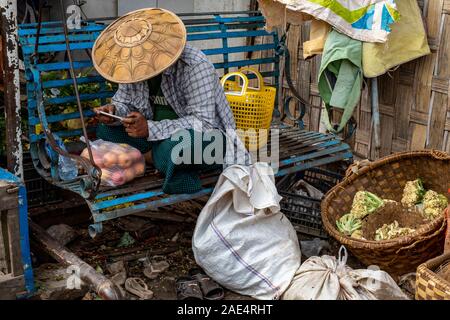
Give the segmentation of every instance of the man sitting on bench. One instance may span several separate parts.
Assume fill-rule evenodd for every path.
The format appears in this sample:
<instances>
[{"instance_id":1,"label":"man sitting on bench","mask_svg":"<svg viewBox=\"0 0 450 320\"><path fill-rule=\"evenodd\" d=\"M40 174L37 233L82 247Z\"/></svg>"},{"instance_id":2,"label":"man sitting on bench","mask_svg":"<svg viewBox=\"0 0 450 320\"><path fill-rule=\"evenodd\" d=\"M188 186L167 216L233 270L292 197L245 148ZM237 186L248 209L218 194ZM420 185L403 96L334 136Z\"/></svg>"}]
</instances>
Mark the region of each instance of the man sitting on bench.
<instances>
[{"instance_id":1,"label":"man sitting on bench","mask_svg":"<svg viewBox=\"0 0 450 320\"><path fill-rule=\"evenodd\" d=\"M216 129L223 133L233 133L236 127L233 116L214 66L200 50L186 44L186 29L182 21L170 11L155 8L134 11L118 19L105 29L94 44L92 56L95 68L107 80L119 83L119 87L110 104L95 109L96 117L101 124L97 127L97 138L118 143L126 143L140 150L148 161L153 155L152 161L157 169L173 179L162 189L168 193L183 193L199 191L200 186L197 172L189 177L192 167L184 167L177 171L169 160L171 151L176 144L171 138L179 130L188 130L193 137L195 132L205 132L205 129ZM212 168L210 164L206 165L203 161L200 165L196 163L195 170ZM120 121L100 113L101 111L125 118ZM194 187L186 187L186 179L194 179ZM233 143L242 149L239 139L233 135ZM225 154L225 141L223 141L222 161ZM179 172L185 170L174 179L173 171ZM192 142L193 153L197 150ZM208 144L202 143L202 150ZM245 158L249 155L244 150Z\"/></svg>"}]
</instances>

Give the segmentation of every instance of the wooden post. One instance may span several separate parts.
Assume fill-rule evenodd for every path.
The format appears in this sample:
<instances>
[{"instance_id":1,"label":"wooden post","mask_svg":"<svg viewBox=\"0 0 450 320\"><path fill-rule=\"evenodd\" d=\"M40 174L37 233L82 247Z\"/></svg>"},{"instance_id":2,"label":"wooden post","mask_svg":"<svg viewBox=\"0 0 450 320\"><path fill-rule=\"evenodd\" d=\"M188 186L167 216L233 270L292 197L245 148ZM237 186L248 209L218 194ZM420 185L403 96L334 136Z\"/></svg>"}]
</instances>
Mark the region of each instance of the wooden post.
<instances>
[{"instance_id":1,"label":"wooden post","mask_svg":"<svg viewBox=\"0 0 450 320\"><path fill-rule=\"evenodd\" d=\"M4 69L3 75L5 107L7 152L7 167L9 171L23 180L22 145L21 140L22 130L21 132L20 103L20 90L19 69L18 46L17 17L17 0L0 0L0 27L2 42L3 65Z\"/></svg>"}]
</instances>

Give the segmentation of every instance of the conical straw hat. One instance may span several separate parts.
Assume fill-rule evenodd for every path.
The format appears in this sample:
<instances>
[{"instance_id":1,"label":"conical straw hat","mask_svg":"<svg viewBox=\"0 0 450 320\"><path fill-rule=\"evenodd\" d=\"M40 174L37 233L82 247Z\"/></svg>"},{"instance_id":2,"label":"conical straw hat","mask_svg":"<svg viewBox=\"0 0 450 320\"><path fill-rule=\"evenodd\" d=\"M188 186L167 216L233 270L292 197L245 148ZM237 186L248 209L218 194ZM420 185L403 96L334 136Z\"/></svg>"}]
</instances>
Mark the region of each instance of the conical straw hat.
<instances>
[{"instance_id":1,"label":"conical straw hat","mask_svg":"<svg viewBox=\"0 0 450 320\"><path fill-rule=\"evenodd\" d=\"M105 79L118 83L131 83L146 80L159 74L174 63L180 56L185 46L186 40L186 29L180 18L170 11L158 8L147 8L128 13L110 24L100 35L95 42L92 53L92 57L95 68Z\"/></svg>"}]
</instances>

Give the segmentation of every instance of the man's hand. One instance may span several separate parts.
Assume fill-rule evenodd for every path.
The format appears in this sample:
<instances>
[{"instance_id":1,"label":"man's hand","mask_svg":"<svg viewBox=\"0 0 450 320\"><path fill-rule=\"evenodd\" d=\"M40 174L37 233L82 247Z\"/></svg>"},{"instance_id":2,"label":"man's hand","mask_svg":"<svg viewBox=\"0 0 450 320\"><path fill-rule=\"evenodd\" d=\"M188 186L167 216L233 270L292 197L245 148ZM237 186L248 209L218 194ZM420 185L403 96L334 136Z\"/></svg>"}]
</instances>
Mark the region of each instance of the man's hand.
<instances>
[{"instance_id":1,"label":"man's hand","mask_svg":"<svg viewBox=\"0 0 450 320\"><path fill-rule=\"evenodd\" d=\"M100 107L94 108L94 112L96 113L96 118L100 123L109 124L110 124L116 121L114 118L106 116L99 114L99 111L102 111L107 113L114 114L115 110L115 109L114 105L106 105Z\"/></svg>"},{"instance_id":2,"label":"man's hand","mask_svg":"<svg viewBox=\"0 0 450 320\"><path fill-rule=\"evenodd\" d=\"M123 124L124 126L126 131L130 137L139 138L146 138L149 136L148 125L146 118L141 114L137 112L132 112L127 115L127 117L123 120Z\"/></svg>"}]
</instances>

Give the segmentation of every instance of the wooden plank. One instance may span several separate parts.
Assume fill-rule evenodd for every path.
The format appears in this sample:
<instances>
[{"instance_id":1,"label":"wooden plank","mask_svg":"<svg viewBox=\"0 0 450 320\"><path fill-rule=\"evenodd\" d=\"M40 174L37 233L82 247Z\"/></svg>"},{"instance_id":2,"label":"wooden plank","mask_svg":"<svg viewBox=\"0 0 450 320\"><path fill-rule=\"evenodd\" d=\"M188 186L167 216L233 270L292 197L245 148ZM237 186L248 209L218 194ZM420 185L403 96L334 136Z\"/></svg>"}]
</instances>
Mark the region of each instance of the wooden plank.
<instances>
[{"instance_id":1,"label":"wooden plank","mask_svg":"<svg viewBox=\"0 0 450 320\"><path fill-rule=\"evenodd\" d=\"M363 132L369 132L371 128L372 119L371 112L367 112L361 111L359 112L358 123L358 128ZM369 142L369 137L365 142L368 144Z\"/></svg>"},{"instance_id":2,"label":"wooden plank","mask_svg":"<svg viewBox=\"0 0 450 320\"><path fill-rule=\"evenodd\" d=\"M391 154L392 148L392 143L394 131L394 125L395 127L394 119L393 117L380 114L381 131L381 135L380 139L381 143L380 155L381 157L386 156Z\"/></svg>"},{"instance_id":3,"label":"wooden plank","mask_svg":"<svg viewBox=\"0 0 450 320\"><path fill-rule=\"evenodd\" d=\"M450 79L446 78L442 78L435 76L437 77L433 77L432 82L432 90L443 94L447 94L449 93Z\"/></svg>"},{"instance_id":4,"label":"wooden plank","mask_svg":"<svg viewBox=\"0 0 450 320\"><path fill-rule=\"evenodd\" d=\"M6 275L0 275L0 300L15 300L18 294L25 293L25 280L23 275L15 277L10 274Z\"/></svg>"},{"instance_id":5,"label":"wooden plank","mask_svg":"<svg viewBox=\"0 0 450 320\"><path fill-rule=\"evenodd\" d=\"M288 33L287 40L287 47L289 51L290 55L290 65L291 77L294 85L297 85L298 81L298 64L299 56L298 54L299 50L299 46L301 34L301 30L299 26L292 25Z\"/></svg>"},{"instance_id":6,"label":"wooden plank","mask_svg":"<svg viewBox=\"0 0 450 320\"><path fill-rule=\"evenodd\" d=\"M0 221L0 275L3 271L3 273L8 273L9 267L9 259L7 259L7 256L9 257L9 253L7 254L6 247L5 249L4 233L3 229L1 226L1 219Z\"/></svg>"},{"instance_id":7,"label":"wooden plank","mask_svg":"<svg viewBox=\"0 0 450 320\"><path fill-rule=\"evenodd\" d=\"M3 59L2 47L4 46L0 45L0 87L0 91L4 91L3 78ZM0 35L0 44L2 43L2 38Z\"/></svg>"},{"instance_id":8,"label":"wooden plank","mask_svg":"<svg viewBox=\"0 0 450 320\"><path fill-rule=\"evenodd\" d=\"M428 112L430 104L431 94L433 79L433 73L435 66L437 55L436 53L433 53L420 59L417 64L417 73L415 81L415 110L422 112Z\"/></svg>"},{"instance_id":9,"label":"wooden plank","mask_svg":"<svg viewBox=\"0 0 450 320\"><path fill-rule=\"evenodd\" d=\"M304 60L299 62L299 67L298 78L299 80L297 85L299 93L304 100L308 102L310 102L310 89L309 91L310 85L311 74L310 69L311 69L309 61L304 61ZM306 112L311 112L310 108L307 108Z\"/></svg>"},{"instance_id":10,"label":"wooden plank","mask_svg":"<svg viewBox=\"0 0 450 320\"><path fill-rule=\"evenodd\" d=\"M14 277L23 274L23 268L21 259L20 242L19 219L18 198L17 189L15 193L7 190L14 190L16 186L2 181L0 188L0 224L2 231L1 233L2 237L0 241L2 241L4 259L7 265L7 273L11 273Z\"/></svg>"},{"instance_id":11,"label":"wooden plank","mask_svg":"<svg viewBox=\"0 0 450 320\"><path fill-rule=\"evenodd\" d=\"M318 84L316 83L310 83L310 95L319 96Z\"/></svg>"},{"instance_id":12,"label":"wooden plank","mask_svg":"<svg viewBox=\"0 0 450 320\"><path fill-rule=\"evenodd\" d=\"M438 55L438 62L437 60L438 65L436 69L436 76L443 78L448 78L450 75L450 65L449 61L450 55L450 18L448 15L444 15L442 29L442 33L441 38Z\"/></svg>"},{"instance_id":13,"label":"wooden plank","mask_svg":"<svg viewBox=\"0 0 450 320\"><path fill-rule=\"evenodd\" d=\"M445 131L444 136L444 144L446 147L445 146L444 151L448 152L449 154L450 152L450 131Z\"/></svg>"},{"instance_id":14,"label":"wooden plank","mask_svg":"<svg viewBox=\"0 0 450 320\"><path fill-rule=\"evenodd\" d=\"M444 0L443 7L443 13L446 14L450 14L450 0Z\"/></svg>"},{"instance_id":15,"label":"wooden plank","mask_svg":"<svg viewBox=\"0 0 450 320\"><path fill-rule=\"evenodd\" d=\"M1 248L2 250L0 252L1 256L0 260L2 260L2 270L0 270L4 273L11 273L11 256L9 243L8 230L8 222L7 215L8 211L7 210L3 210L1 211L0 212L0 227L1 231L0 234L1 236L0 241L2 244Z\"/></svg>"},{"instance_id":16,"label":"wooden plank","mask_svg":"<svg viewBox=\"0 0 450 320\"><path fill-rule=\"evenodd\" d=\"M368 157L368 145L363 143L357 143L355 146L355 152L358 157L363 157L361 158L367 159Z\"/></svg>"},{"instance_id":17,"label":"wooden plank","mask_svg":"<svg viewBox=\"0 0 450 320\"><path fill-rule=\"evenodd\" d=\"M9 194L5 191L11 188L15 188L17 186L9 184L5 184L7 185L0 186L0 209L1 211L5 211L17 208L18 206L18 197L16 192L12 195Z\"/></svg>"},{"instance_id":18,"label":"wooden plank","mask_svg":"<svg viewBox=\"0 0 450 320\"><path fill-rule=\"evenodd\" d=\"M434 93L432 101L432 112L430 117L429 134L429 138L427 142L427 148L439 149L443 149L443 137L445 125L445 121L448 97L445 95L438 93Z\"/></svg>"},{"instance_id":19,"label":"wooden plank","mask_svg":"<svg viewBox=\"0 0 450 320\"><path fill-rule=\"evenodd\" d=\"M395 72L390 72L378 77L379 81L378 80L379 96L379 104L389 105L393 107L395 103L396 93L396 88L399 76L399 71L393 71Z\"/></svg>"},{"instance_id":20,"label":"wooden plank","mask_svg":"<svg viewBox=\"0 0 450 320\"><path fill-rule=\"evenodd\" d=\"M384 114L384 115L393 117L395 114L395 109L393 105L378 104L380 105L379 106L380 114Z\"/></svg>"},{"instance_id":21,"label":"wooden plank","mask_svg":"<svg viewBox=\"0 0 450 320\"><path fill-rule=\"evenodd\" d=\"M409 149L412 150L420 150L424 149L426 144L427 128L425 125L416 124L412 123L411 125L412 131L412 133L410 145Z\"/></svg>"},{"instance_id":22,"label":"wooden plank","mask_svg":"<svg viewBox=\"0 0 450 320\"><path fill-rule=\"evenodd\" d=\"M426 22L427 28L428 38L432 41L438 38L439 34L443 7L443 0L430 0L432 1L428 1L428 4Z\"/></svg>"},{"instance_id":23,"label":"wooden plank","mask_svg":"<svg viewBox=\"0 0 450 320\"><path fill-rule=\"evenodd\" d=\"M429 131L429 138L427 142L427 147L440 149L444 147L443 143L444 135L444 130L447 117L447 109L449 105L449 96L438 92L434 92L432 100L430 120ZM450 40L448 35L450 35L450 19L448 15L444 15L442 29L442 36L438 56L438 65L436 69L436 76L442 78L446 78L450 77L450 65L449 61L450 57Z\"/></svg>"},{"instance_id":24,"label":"wooden plank","mask_svg":"<svg viewBox=\"0 0 450 320\"><path fill-rule=\"evenodd\" d=\"M319 132L324 132L324 128L321 124L322 100L320 97L318 89L318 78L321 60L321 56L317 55L308 60L310 64L310 80L312 89L310 94L311 96L311 103L314 107L311 111L311 115L310 120L312 125L310 130L321 131Z\"/></svg>"},{"instance_id":25,"label":"wooden plank","mask_svg":"<svg viewBox=\"0 0 450 320\"><path fill-rule=\"evenodd\" d=\"M428 113L423 113L415 111L411 111L410 114L410 122L419 124L427 126L428 124L428 117L429 117ZM431 99L430 102L431 104Z\"/></svg>"},{"instance_id":26,"label":"wooden plank","mask_svg":"<svg viewBox=\"0 0 450 320\"><path fill-rule=\"evenodd\" d=\"M364 112L370 112L371 114L372 109L371 104L371 100L369 86L365 86L362 88L359 105L359 110L363 111Z\"/></svg>"},{"instance_id":27,"label":"wooden plank","mask_svg":"<svg viewBox=\"0 0 450 320\"><path fill-rule=\"evenodd\" d=\"M362 143L367 144L367 143L370 139L370 131L366 130L357 130L356 135L355 133L356 138L356 142L358 143Z\"/></svg>"},{"instance_id":28,"label":"wooden plank","mask_svg":"<svg viewBox=\"0 0 450 320\"><path fill-rule=\"evenodd\" d=\"M7 217L9 245L10 249L9 250L11 254L11 272L13 276L18 276L23 274L23 268L22 264L20 243L19 216L19 209L17 208L8 211Z\"/></svg>"},{"instance_id":29,"label":"wooden plank","mask_svg":"<svg viewBox=\"0 0 450 320\"><path fill-rule=\"evenodd\" d=\"M399 85L398 87L396 103L395 104L395 124L396 122L394 137L404 139L408 139L409 119L409 112L413 103L413 89L409 86L403 85Z\"/></svg>"},{"instance_id":30,"label":"wooden plank","mask_svg":"<svg viewBox=\"0 0 450 320\"><path fill-rule=\"evenodd\" d=\"M321 119L321 109L317 108L312 108L310 111L310 117L309 126L309 130L314 131L320 131Z\"/></svg>"},{"instance_id":31,"label":"wooden plank","mask_svg":"<svg viewBox=\"0 0 450 320\"><path fill-rule=\"evenodd\" d=\"M408 146L407 147L408 141L405 139L397 138L392 141L392 152L401 152L406 151Z\"/></svg>"}]
</instances>

